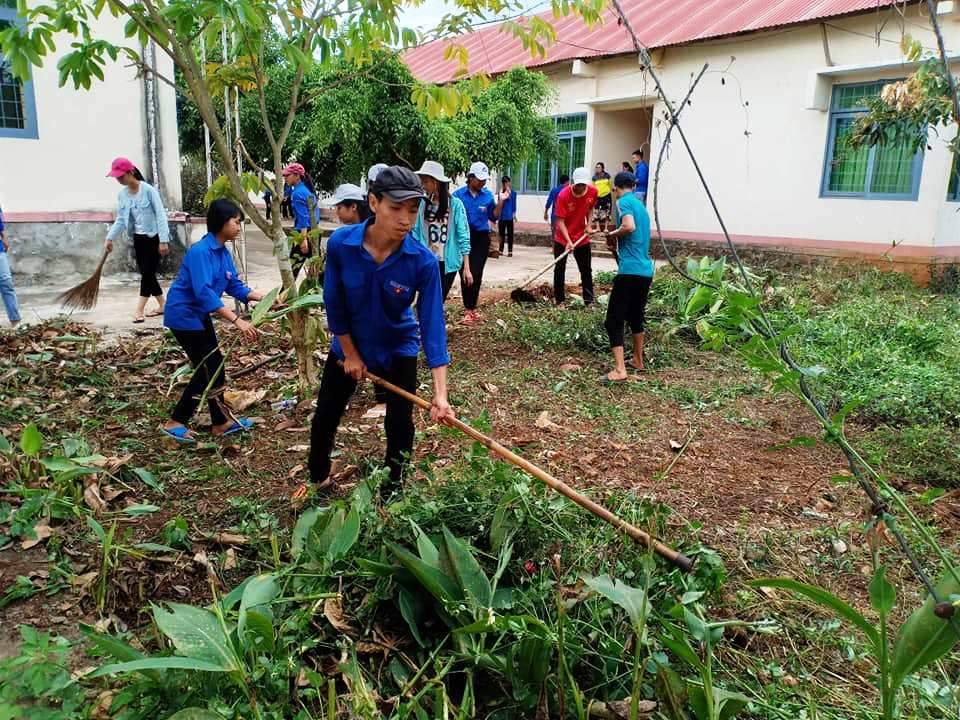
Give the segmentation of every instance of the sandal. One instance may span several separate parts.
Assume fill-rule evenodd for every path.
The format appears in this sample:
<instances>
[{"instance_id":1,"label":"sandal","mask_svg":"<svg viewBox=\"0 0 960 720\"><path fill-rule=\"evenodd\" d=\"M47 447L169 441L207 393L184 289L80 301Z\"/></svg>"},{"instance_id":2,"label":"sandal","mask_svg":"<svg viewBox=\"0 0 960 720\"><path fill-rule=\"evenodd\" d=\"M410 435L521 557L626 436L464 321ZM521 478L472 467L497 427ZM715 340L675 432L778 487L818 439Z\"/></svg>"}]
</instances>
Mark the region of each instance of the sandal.
<instances>
[{"instance_id":1,"label":"sandal","mask_svg":"<svg viewBox=\"0 0 960 720\"><path fill-rule=\"evenodd\" d=\"M253 427L254 423L245 417L240 417L225 431L215 435L218 437L223 437L248 430Z\"/></svg>"},{"instance_id":2,"label":"sandal","mask_svg":"<svg viewBox=\"0 0 960 720\"><path fill-rule=\"evenodd\" d=\"M145 318L142 316L138 317L134 316L132 320L133 324L141 324L145 322Z\"/></svg>"},{"instance_id":3,"label":"sandal","mask_svg":"<svg viewBox=\"0 0 960 720\"><path fill-rule=\"evenodd\" d=\"M149 318L152 317L160 317L164 315L164 309L159 309L157 310L153 310L145 313L145 317Z\"/></svg>"},{"instance_id":4,"label":"sandal","mask_svg":"<svg viewBox=\"0 0 960 720\"><path fill-rule=\"evenodd\" d=\"M181 425L173 428L161 428L162 433L172 438L179 443L188 445L197 443L196 439L189 435L190 429L185 426Z\"/></svg>"}]
</instances>

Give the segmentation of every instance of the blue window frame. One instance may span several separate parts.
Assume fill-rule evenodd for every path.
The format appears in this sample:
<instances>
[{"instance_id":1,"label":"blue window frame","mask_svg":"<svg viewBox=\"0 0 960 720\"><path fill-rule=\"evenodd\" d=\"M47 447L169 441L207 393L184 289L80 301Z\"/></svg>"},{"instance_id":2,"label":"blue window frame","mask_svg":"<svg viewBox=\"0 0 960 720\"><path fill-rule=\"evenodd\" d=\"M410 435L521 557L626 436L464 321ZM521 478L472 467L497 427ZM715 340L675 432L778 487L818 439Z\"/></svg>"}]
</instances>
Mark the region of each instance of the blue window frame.
<instances>
[{"instance_id":1,"label":"blue window frame","mask_svg":"<svg viewBox=\"0 0 960 720\"><path fill-rule=\"evenodd\" d=\"M32 80L22 82L14 77L7 63L0 56L0 138L38 139L38 130L34 90ZM17 15L15 0L1 0L0 5L0 30L16 22L20 22Z\"/></svg>"},{"instance_id":2,"label":"blue window frame","mask_svg":"<svg viewBox=\"0 0 960 720\"><path fill-rule=\"evenodd\" d=\"M954 155L948 184L947 202L960 202L960 154Z\"/></svg>"},{"instance_id":3,"label":"blue window frame","mask_svg":"<svg viewBox=\"0 0 960 720\"><path fill-rule=\"evenodd\" d=\"M894 81L886 80L875 82L834 86L830 110L828 135L820 197L840 197L891 200L917 200L923 161L923 148L912 154L906 145L887 145L852 149L847 142L853 132L856 121L868 111L868 99L879 95L885 85Z\"/></svg>"},{"instance_id":4,"label":"blue window frame","mask_svg":"<svg viewBox=\"0 0 960 720\"><path fill-rule=\"evenodd\" d=\"M559 159L553 162L541 156L533 158L517 170L508 172L512 179L514 188L521 194L537 194L546 195L555 186L560 175L570 175L573 169L583 165L585 161L586 123L587 117L585 113L560 116L553 118L561 151Z\"/></svg>"}]
</instances>

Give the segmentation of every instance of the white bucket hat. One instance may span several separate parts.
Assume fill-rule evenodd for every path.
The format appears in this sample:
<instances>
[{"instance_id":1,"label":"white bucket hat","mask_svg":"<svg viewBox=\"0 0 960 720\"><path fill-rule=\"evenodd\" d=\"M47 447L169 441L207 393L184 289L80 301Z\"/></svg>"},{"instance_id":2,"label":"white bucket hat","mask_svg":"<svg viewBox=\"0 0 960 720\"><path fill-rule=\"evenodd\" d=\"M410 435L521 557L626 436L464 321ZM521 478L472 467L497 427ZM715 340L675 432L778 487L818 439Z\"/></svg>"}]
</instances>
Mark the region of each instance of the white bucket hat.
<instances>
[{"instance_id":1,"label":"white bucket hat","mask_svg":"<svg viewBox=\"0 0 960 720\"><path fill-rule=\"evenodd\" d=\"M346 201L365 201L366 199L361 188L353 184L348 183L339 185L332 196L324 203L328 207L335 206Z\"/></svg>"},{"instance_id":2,"label":"white bucket hat","mask_svg":"<svg viewBox=\"0 0 960 720\"><path fill-rule=\"evenodd\" d=\"M367 175L367 180L371 183L376 181L377 177L381 171L389 167L386 163L377 163L370 168Z\"/></svg>"},{"instance_id":3,"label":"white bucket hat","mask_svg":"<svg viewBox=\"0 0 960 720\"><path fill-rule=\"evenodd\" d=\"M428 176L440 182L447 183L451 182L450 178L445 176L443 165L440 163L435 161L425 160L420 169L416 171L416 175Z\"/></svg>"},{"instance_id":4,"label":"white bucket hat","mask_svg":"<svg viewBox=\"0 0 960 720\"><path fill-rule=\"evenodd\" d=\"M578 167L573 171L571 183L572 185L585 184L590 184L591 180L591 176L588 170L584 167Z\"/></svg>"},{"instance_id":5,"label":"white bucket hat","mask_svg":"<svg viewBox=\"0 0 960 720\"><path fill-rule=\"evenodd\" d=\"M468 176L473 176L480 180L487 181L490 175L488 167L484 162L475 162L469 167Z\"/></svg>"}]
</instances>

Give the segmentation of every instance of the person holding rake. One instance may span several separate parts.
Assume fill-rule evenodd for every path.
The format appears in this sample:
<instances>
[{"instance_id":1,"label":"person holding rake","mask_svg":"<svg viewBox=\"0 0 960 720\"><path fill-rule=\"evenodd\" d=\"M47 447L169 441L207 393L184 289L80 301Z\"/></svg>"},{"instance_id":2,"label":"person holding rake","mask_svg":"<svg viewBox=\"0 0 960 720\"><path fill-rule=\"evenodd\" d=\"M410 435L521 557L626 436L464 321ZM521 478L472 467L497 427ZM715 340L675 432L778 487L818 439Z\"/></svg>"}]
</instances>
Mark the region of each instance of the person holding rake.
<instances>
[{"instance_id":1,"label":"person holding rake","mask_svg":"<svg viewBox=\"0 0 960 720\"><path fill-rule=\"evenodd\" d=\"M394 166L382 170L370 187L368 201L374 216L361 224L335 230L328 242L323 294L329 329L334 337L322 374L312 426L309 465L311 480L317 488L332 491L327 481L331 471L331 455L337 430L348 403L357 386L366 376L367 368L410 393L417 392L417 357L422 347L432 374L434 390L429 412L436 423L455 417L447 399L447 368L449 360L439 264L432 251L412 235L425 194L420 179L408 169ZM401 487L404 470L414 444L413 402L389 392L385 421L387 443L385 464L389 471L389 484L382 489L384 496ZM416 302L417 316L411 309Z\"/></svg>"}]
</instances>

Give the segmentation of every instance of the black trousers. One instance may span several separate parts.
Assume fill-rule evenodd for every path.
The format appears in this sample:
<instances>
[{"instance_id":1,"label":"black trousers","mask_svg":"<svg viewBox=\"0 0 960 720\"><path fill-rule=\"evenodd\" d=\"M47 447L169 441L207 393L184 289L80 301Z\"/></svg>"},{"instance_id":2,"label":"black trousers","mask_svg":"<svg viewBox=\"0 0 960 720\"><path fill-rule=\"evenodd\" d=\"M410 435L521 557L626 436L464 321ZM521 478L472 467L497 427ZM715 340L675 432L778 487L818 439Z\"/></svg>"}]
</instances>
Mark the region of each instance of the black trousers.
<instances>
[{"instance_id":1,"label":"black trousers","mask_svg":"<svg viewBox=\"0 0 960 720\"><path fill-rule=\"evenodd\" d=\"M188 424L198 407L200 399L210 382L212 376L214 380L208 398L208 406L213 425L221 425L228 421L218 401L219 393L215 392L225 385L225 375L223 367L223 357L219 350L217 337L211 320L206 318L203 330L184 330L172 329L173 334L187 355L195 370L172 413L172 419L184 425Z\"/></svg>"},{"instance_id":2,"label":"black trousers","mask_svg":"<svg viewBox=\"0 0 960 720\"><path fill-rule=\"evenodd\" d=\"M575 248L572 254L577 264L580 273L584 303L589 306L594 300L594 291L592 273L592 252L591 243L587 242ZM561 304L565 299L565 282L566 256L556 264L554 270L554 295L556 303ZM559 257L566 249L564 245L554 242L554 257Z\"/></svg>"},{"instance_id":3,"label":"black trousers","mask_svg":"<svg viewBox=\"0 0 960 720\"><path fill-rule=\"evenodd\" d=\"M508 251L512 254L514 241L514 220L502 220L498 222L498 234L500 239L499 250L502 252L506 243Z\"/></svg>"},{"instance_id":4,"label":"black trousers","mask_svg":"<svg viewBox=\"0 0 960 720\"><path fill-rule=\"evenodd\" d=\"M439 262L442 288L442 296L444 303L447 298L458 273L453 271L449 273L445 272L445 263L442 261Z\"/></svg>"},{"instance_id":5,"label":"black trousers","mask_svg":"<svg viewBox=\"0 0 960 720\"><path fill-rule=\"evenodd\" d=\"M471 228L470 233L471 250L469 256L469 265L473 279L473 283L470 287L466 286L461 277L461 289L465 310L475 310L478 302L484 268L487 261L490 245L490 231L479 231Z\"/></svg>"},{"instance_id":6,"label":"black trousers","mask_svg":"<svg viewBox=\"0 0 960 720\"><path fill-rule=\"evenodd\" d=\"M313 247L308 245L308 253L302 253L299 242L293 241L292 247L289 255L295 280L308 259L313 256Z\"/></svg>"},{"instance_id":7,"label":"black trousers","mask_svg":"<svg viewBox=\"0 0 960 720\"><path fill-rule=\"evenodd\" d=\"M157 278L157 274L160 262L159 243L159 237L135 234L134 239L135 256L138 270L141 275L140 290L140 297L161 297L163 293Z\"/></svg>"},{"instance_id":8,"label":"black trousers","mask_svg":"<svg viewBox=\"0 0 960 720\"><path fill-rule=\"evenodd\" d=\"M331 352L325 364L318 392L317 405L312 424L309 466L312 483L322 483L329 475L331 466L330 455L333 449L336 432L349 401L357 386L356 382L344 372L339 359ZM391 484L396 486L400 484L406 463L412 451L415 432L412 414L414 404L389 391L386 398L387 410L384 424L387 441L386 454L384 464L389 470ZM375 373L412 393L416 393L417 381L417 357L395 356L387 369L370 369Z\"/></svg>"},{"instance_id":9,"label":"black trousers","mask_svg":"<svg viewBox=\"0 0 960 720\"><path fill-rule=\"evenodd\" d=\"M624 346L624 323L629 323L632 334L643 333L645 324L645 309L652 281L651 277L618 274L615 279L609 301L605 322L611 348Z\"/></svg>"}]
</instances>

